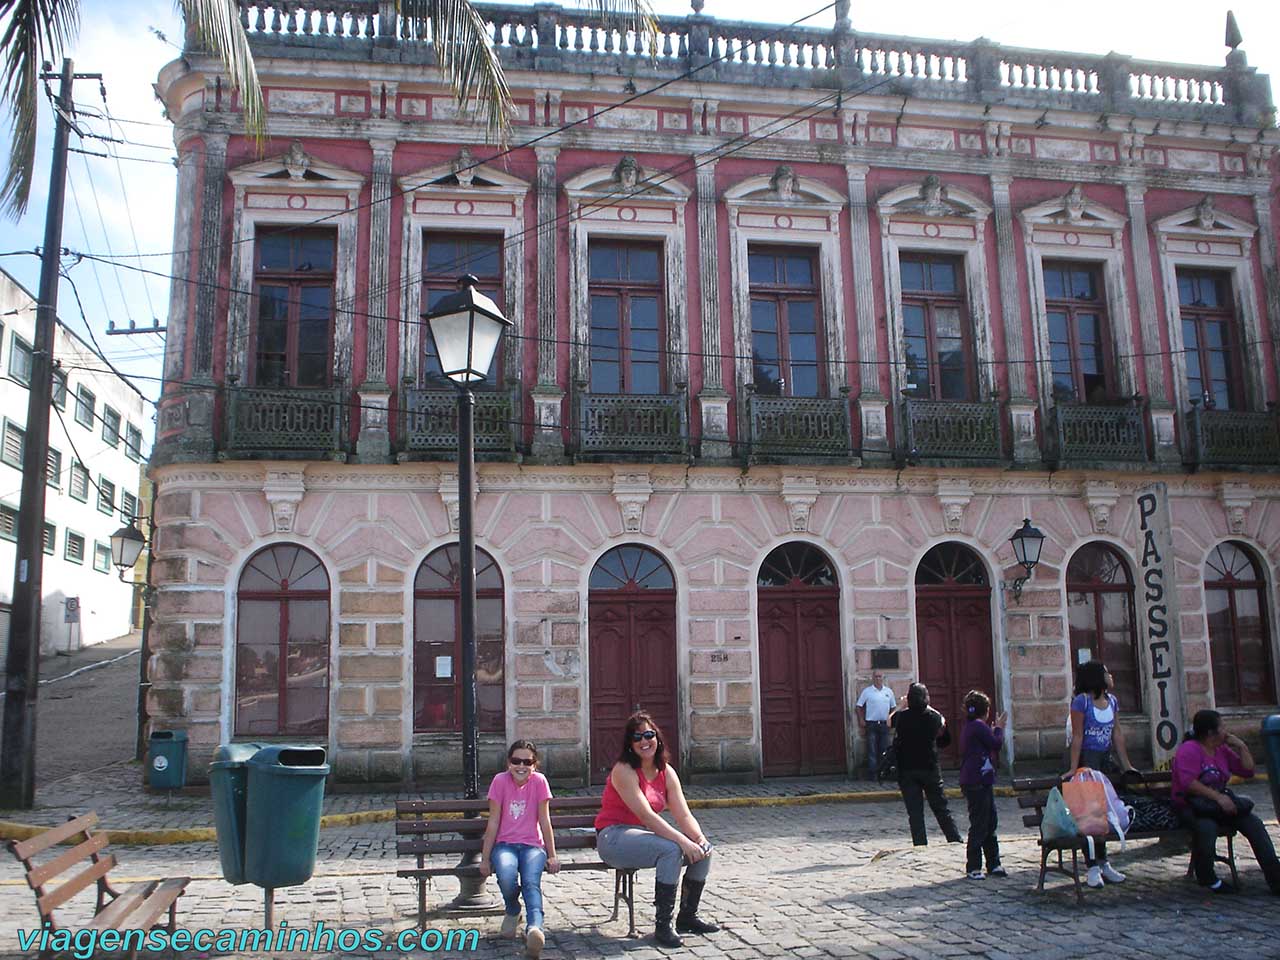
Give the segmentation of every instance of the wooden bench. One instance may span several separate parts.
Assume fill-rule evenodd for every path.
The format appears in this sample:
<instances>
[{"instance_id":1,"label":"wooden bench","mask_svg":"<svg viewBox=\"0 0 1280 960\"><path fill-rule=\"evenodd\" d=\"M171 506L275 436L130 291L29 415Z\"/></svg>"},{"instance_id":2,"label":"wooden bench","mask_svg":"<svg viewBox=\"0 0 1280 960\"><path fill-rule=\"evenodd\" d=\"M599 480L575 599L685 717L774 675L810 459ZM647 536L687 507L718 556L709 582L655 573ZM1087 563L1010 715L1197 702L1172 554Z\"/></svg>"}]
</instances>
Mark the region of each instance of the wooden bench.
<instances>
[{"instance_id":1,"label":"wooden bench","mask_svg":"<svg viewBox=\"0 0 1280 960\"><path fill-rule=\"evenodd\" d=\"M180 877L136 883L118 891L109 883L109 873L116 865L115 855L105 852L109 842L108 833L94 832L99 821L95 813L91 812L23 841L8 841L8 848L23 866L27 882L34 892L41 925L47 925L50 935L59 929L53 911L94 883L97 899L92 920L79 928L100 931L141 930L144 937L167 911L167 928L171 936L176 926L176 902L190 882L188 877ZM38 864L34 858L65 842L75 840L75 846ZM135 943L129 953L134 957L142 943ZM53 880L62 880L56 886L46 889ZM82 863L88 864L82 869L74 871ZM122 941L122 947L128 947L130 941Z\"/></svg>"},{"instance_id":2,"label":"wooden bench","mask_svg":"<svg viewBox=\"0 0 1280 960\"><path fill-rule=\"evenodd\" d=\"M1077 902L1084 903L1079 871L1079 856L1086 848L1086 837L1075 837L1046 840L1041 833L1039 840L1041 859L1037 891L1043 892L1046 872L1053 871L1073 878ZM1024 826L1040 829L1049 792L1054 786L1061 787L1061 777L1048 777L1015 779L1012 784L1020 809L1032 811L1023 815ZM1113 785L1121 795L1145 796L1169 802L1172 775L1168 772L1132 772L1112 777ZM1125 840L1158 839L1175 836L1189 841L1192 833L1188 827L1180 826L1173 829L1157 831L1131 831L1126 833ZM1238 887L1238 876L1234 855L1234 831L1223 828L1218 835L1227 837L1227 857L1215 855L1215 861L1229 865L1233 883ZM1112 831L1106 839L1108 843L1119 843L1121 838ZM1187 877L1194 874L1194 849L1187 870ZM1072 865L1070 869L1065 868L1064 853L1071 852ZM1057 865L1048 863L1051 853L1057 853Z\"/></svg>"},{"instance_id":3,"label":"wooden bench","mask_svg":"<svg viewBox=\"0 0 1280 960\"><path fill-rule=\"evenodd\" d=\"M396 836L398 856L416 856L417 867L397 870L397 876L415 879L418 886L418 926L426 928L426 882L434 876L479 877L478 863L431 867L427 865L426 858L435 855L479 853L482 848L488 810L488 800L397 801ZM594 850L596 846L594 823L601 801L599 797L555 797L550 802L551 823L562 871L599 870L615 869L598 859L571 860L562 856L566 851L588 849ZM629 922L628 937L635 937L634 870L617 869L615 873L613 910L610 920L617 921L620 902L627 902Z\"/></svg>"}]
</instances>

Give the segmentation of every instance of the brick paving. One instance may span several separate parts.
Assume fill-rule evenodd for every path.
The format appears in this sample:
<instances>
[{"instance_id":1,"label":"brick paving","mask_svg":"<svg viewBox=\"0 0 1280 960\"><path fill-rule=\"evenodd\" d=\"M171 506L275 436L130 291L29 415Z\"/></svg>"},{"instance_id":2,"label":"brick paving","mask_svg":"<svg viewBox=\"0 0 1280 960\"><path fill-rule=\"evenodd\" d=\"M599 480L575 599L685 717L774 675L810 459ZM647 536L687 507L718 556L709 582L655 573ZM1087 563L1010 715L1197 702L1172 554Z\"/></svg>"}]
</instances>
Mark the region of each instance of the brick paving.
<instances>
[{"instance_id":1,"label":"brick paving","mask_svg":"<svg viewBox=\"0 0 1280 960\"><path fill-rule=\"evenodd\" d=\"M1125 885L1086 893L1085 907L1078 908L1066 880L1055 878L1044 896L1034 893L1037 850L1011 799L999 802L1005 861L1013 876L976 882L963 879L963 847L936 843L924 848L910 847L901 803L769 805L704 810L698 814L717 851L704 910L724 925L722 934L687 938L683 951L657 949L650 938L652 874L641 874L637 907L643 937L627 940L625 920L608 922L613 879L604 872L576 872L546 878L548 958L621 957L644 960L675 954L709 960L749 960L778 957L870 957L882 960L947 957L1076 959L1100 952L1119 958L1250 960L1280 956L1280 900L1268 893L1247 846L1239 854L1244 891L1234 898L1210 898L1185 877L1186 852L1151 842L1135 843L1113 860L1130 878ZM314 924L396 930L413 926L415 891L412 883L393 877L397 860L388 823L369 823L323 830L315 876L308 884L277 892L276 919L296 928ZM118 872L128 879L184 872L196 878L181 902L180 922L189 929L251 926L262 922L262 894L255 886L232 887L221 880L215 844L120 848ZM0 870L0 956L16 956L16 929L31 924L37 913L15 863ZM498 911L474 917L435 916L431 925L445 931L475 926L482 937L472 955L504 960L521 956L518 946L495 939L500 919ZM757 795L763 790L806 789L804 784L705 788L726 795ZM1277 836L1266 784L1246 787ZM428 903L438 904L450 898L457 885L447 879L434 882ZM335 805L390 799L390 795L337 795ZM835 782L817 782L807 788L829 790ZM183 797L174 802L200 804L201 798ZM963 825L963 807L952 804Z\"/></svg>"}]
</instances>

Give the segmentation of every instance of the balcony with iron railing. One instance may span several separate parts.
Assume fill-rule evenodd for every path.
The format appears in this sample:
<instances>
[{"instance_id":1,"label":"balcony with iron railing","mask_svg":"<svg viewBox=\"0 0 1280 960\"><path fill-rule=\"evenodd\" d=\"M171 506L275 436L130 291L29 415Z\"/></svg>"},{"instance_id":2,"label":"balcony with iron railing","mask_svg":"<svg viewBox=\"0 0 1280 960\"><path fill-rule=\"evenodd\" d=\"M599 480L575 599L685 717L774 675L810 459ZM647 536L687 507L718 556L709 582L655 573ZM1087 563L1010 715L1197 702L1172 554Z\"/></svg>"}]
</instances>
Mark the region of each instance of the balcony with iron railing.
<instances>
[{"instance_id":1,"label":"balcony with iron railing","mask_svg":"<svg viewBox=\"0 0 1280 960\"><path fill-rule=\"evenodd\" d=\"M591 393L580 382L575 397L574 451L579 460L642 461L684 461L689 455L688 399L683 387L676 394L656 395Z\"/></svg>"},{"instance_id":2,"label":"balcony with iron railing","mask_svg":"<svg viewBox=\"0 0 1280 960\"><path fill-rule=\"evenodd\" d=\"M458 445L457 391L452 388L422 388L407 386L400 392L399 460L432 459L456 460ZM478 460L506 460L515 458L519 436L518 391L513 390L478 390L474 392L474 449Z\"/></svg>"},{"instance_id":3,"label":"balcony with iron railing","mask_svg":"<svg viewBox=\"0 0 1280 960\"><path fill-rule=\"evenodd\" d=\"M343 388L288 388L242 387L233 385L226 389L226 415L223 448L220 455L223 459L262 458L332 459L346 460L346 395Z\"/></svg>"},{"instance_id":4,"label":"balcony with iron railing","mask_svg":"<svg viewBox=\"0 0 1280 960\"><path fill-rule=\"evenodd\" d=\"M703 3L694 0L692 16L656 16L654 35L640 35L597 13L547 4L477 3L473 4L504 67L589 75L618 74L669 78L699 68L699 81L768 86L783 81L790 87L831 88L836 77L846 85L872 80L887 95L1016 106L1078 110L1096 114L1269 125L1273 110L1268 79L1247 66L1237 51L1227 67L1211 67L1138 60L1121 54L1094 55L1009 47L983 39L967 43L857 32L838 3L835 29L720 20L699 14ZM276 55L314 58L317 51L341 52L343 59L375 47L394 47L396 61L436 63L433 36L398 14L396 0L291 0L287 3L240 0L241 18L254 49Z\"/></svg>"},{"instance_id":5,"label":"balcony with iron railing","mask_svg":"<svg viewBox=\"0 0 1280 960\"><path fill-rule=\"evenodd\" d=\"M1265 411L1240 411L1205 408L1198 402L1193 402L1188 417L1191 462L1194 467L1219 469L1280 467L1280 412L1272 405Z\"/></svg>"},{"instance_id":6,"label":"balcony with iron railing","mask_svg":"<svg viewBox=\"0 0 1280 960\"><path fill-rule=\"evenodd\" d=\"M854 455L851 430L850 406L846 389L839 398L807 398L758 395L748 385L749 443L746 455L751 462L849 461Z\"/></svg>"},{"instance_id":7,"label":"balcony with iron railing","mask_svg":"<svg viewBox=\"0 0 1280 960\"><path fill-rule=\"evenodd\" d=\"M909 463L943 462L970 465L985 465L996 464L1004 460L1000 403L996 400L969 402L925 399L905 396L902 411L905 430L905 447L902 458Z\"/></svg>"},{"instance_id":8,"label":"balcony with iron railing","mask_svg":"<svg viewBox=\"0 0 1280 960\"><path fill-rule=\"evenodd\" d=\"M1076 403L1058 403L1049 412L1046 459L1060 467L1080 467L1102 465L1113 468L1119 465L1146 466L1149 462L1144 409L1136 399L1128 404L1099 405Z\"/></svg>"}]
</instances>

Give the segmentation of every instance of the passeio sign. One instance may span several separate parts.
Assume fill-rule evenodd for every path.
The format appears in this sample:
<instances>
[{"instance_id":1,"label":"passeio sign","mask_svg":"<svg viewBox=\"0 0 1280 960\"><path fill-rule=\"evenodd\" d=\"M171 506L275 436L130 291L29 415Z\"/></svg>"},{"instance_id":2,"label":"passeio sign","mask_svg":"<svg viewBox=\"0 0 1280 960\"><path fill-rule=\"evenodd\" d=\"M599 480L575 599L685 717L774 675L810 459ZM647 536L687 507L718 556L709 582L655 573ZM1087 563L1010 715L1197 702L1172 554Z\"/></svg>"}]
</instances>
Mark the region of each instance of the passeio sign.
<instances>
[{"instance_id":1,"label":"passeio sign","mask_svg":"<svg viewBox=\"0 0 1280 960\"><path fill-rule=\"evenodd\" d=\"M1140 489L1137 494L1139 581L1137 590L1140 615L1137 632L1147 713L1150 719L1154 770L1168 770L1186 724L1185 685L1183 673L1175 569L1167 484L1155 483Z\"/></svg>"}]
</instances>

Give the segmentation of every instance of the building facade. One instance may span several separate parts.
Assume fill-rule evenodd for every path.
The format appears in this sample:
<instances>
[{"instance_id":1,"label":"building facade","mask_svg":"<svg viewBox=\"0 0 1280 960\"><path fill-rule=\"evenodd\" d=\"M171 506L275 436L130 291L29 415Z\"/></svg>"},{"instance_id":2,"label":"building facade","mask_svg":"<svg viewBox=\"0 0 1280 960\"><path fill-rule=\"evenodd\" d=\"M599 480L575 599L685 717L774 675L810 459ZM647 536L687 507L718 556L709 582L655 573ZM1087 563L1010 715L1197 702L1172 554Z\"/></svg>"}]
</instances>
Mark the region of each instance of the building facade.
<instances>
[{"instance_id":1,"label":"building facade","mask_svg":"<svg viewBox=\"0 0 1280 960\"><path fill-rule=\"evenodd\" d=\"M110 371L99 353L58 321L54 335L54 412L50 419L45 521L41 654L72 651L129 633L133 586L122 582L111 563L110 536L139 511L139 475L144 456L143 428L151 423L140 392ZM4 614L0 651L8 647L8 606L13 584L24 443L37 300L6 272L0 270L0 429L0 590Z\"/></svg>"},{"instance_id":2,"label":"building facade","mask_svg":"<svg viewBox=\"0 0 1280 960\"><path fill-rule=\"evenodd\" d=\"M949 715L975 685L1009 709L1016 758L1059 756L1074 664L1101 657L1110 665L1138 756L1181 723L1180 711L1215 703L1246 727L1275 707L1280 498L1277 392L1276 143L1270 88L1234 46L1219 68L858 34L839 3L834 30L728 23L701 15L660 18L652 45L562 7L479 4L514 91L510 149L493 148L440 82L431 45L397 24L392 3L243 5L266 96L269 139L258 151L213 60L193 45L159 77L180 157L166 377L153 464L157 526L151 717L188 728L197 757L230 738L304 738L327 744L340 777L394 782L455 774L460 770L454 406L420 315L465 272L514 320L477 408L478 665L483 763L517 735L538 741L554 776L597 781L611 762L621 721L637 704L656 714L692 777L846 773L861 759L852 703L874 666L896 687L919 677ZM1024 585L1007 540L1026 517L1046 535L1042 559Z\"/></svg>"}]
</instances>

